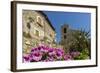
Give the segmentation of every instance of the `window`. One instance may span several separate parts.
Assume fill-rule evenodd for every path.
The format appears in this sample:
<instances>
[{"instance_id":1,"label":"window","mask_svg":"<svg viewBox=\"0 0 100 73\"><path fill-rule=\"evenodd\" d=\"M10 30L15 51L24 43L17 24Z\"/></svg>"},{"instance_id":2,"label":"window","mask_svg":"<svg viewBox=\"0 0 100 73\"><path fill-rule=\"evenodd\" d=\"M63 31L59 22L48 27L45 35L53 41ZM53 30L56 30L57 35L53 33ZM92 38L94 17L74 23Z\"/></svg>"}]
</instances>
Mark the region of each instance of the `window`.
<instances>
[{"instance_id":1,"label":"window","mask_svg":"<svg viewBox=\"0 0 100 73\"><path fill-rule=\"evenodd\" d=\"M42 18L38 17L38 21L41 25L41 19Z\"/></svg>"},{"instance_id":2,"label":"window","mask_svg":"<svg viewBox=\"0 0 100 73\"><path fill-rule=\"evenodd\" d=\"M37 18L37 22L41 28L42 27L43 27L42 23L42 19L38 16Z\"/></svg>"},{"instance_id":3,"label":"window","mask_svg":"<svg viewBox=\"0 0 100 73\"><path fill-rule=\"evenodd\" d=\"M27 28L30 29L31 27L31 25L30 24L35 20L31 17L28 17L29 22L28 20L27 24Z\"/></svg>"},{"instance_id":4,"label":"window","mask_svg":"<svg viewBox=\"0 0 100 73\"><path fill-rule=\"evenodd\" d=\"M29 22L33 22L35 20L31 17L27 18L29 19Z\"/></svg>"},{"instance_id":5,"label":"window","mask_svg":"<svg viewBox=\"0 0 100 73\"><path fill-rule=\"evenodd\" d=\"M64 28L64 33L66 33L66 28Z\"/></svg>"},{"instance_id":6,"label":"window","mask_svg":"<svg viewBox=\"0 0 100 73\"><path fill-rule=\"evenodd\" d=\"M52 34L50 34L50 37L52 37Z\"/></svg>"},{"instance_id":7,"label":"window","mask_svg":"<svg viewBox=\"0 0 100 73\"><path fill-rule=\"evenodd\" d=\"M66 35L64 35L64 39L66 39Z\"/></svg>"},{"instance_id":8,"label":"window","mask_svg":"<svg viewBox=\"0 0 100 73\"><path fill-rule=\"evenodd\" d=\"M37 20L37 21L40 25L42 22L42 21L40 17L38 15Z\"/></svg>"},{"instance_id":9,"label":"window","mask_svg":"<svg viewBox=\"0 0 100 73\"><path fill-rule=\"evenodd\" d=\"M29 21L27 24L27 28L30 29L31 28L30 23Z\"/></svg>"},{"instance_id":10,"label":"window","mask_svg":"<svg viewBox=\"0 0 100 73\"><path fill-rule=\"evenodd\" d=\"M39 31L37 29L35 32L36 36L39 36Z\"/></svg>"}]
</instances>

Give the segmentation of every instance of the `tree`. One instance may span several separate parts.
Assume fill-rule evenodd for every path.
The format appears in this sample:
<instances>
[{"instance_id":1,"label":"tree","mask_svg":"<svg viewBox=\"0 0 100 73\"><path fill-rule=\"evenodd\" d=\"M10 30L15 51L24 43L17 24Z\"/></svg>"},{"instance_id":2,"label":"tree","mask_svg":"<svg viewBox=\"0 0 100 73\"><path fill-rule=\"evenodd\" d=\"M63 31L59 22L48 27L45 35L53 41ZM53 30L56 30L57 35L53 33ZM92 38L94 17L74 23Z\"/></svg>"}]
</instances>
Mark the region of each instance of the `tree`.
<instances>
[{"instance_id":1,"label":"tree","mask_svg":"<svg viewBox=\"0 0 100 73\"><path fill-rule=\"evenodd\" d=\"M76 30L74 34L73 34L75 41L73 41L73 44L71 46L71 50L75 50L80 52L85 55L86 55L85 58L86 56L90 58L90 48L91 44L89 43L91 43L90 32L86 32L85 30L77 30L77 32Z\"/></svg>"}]
</instances>

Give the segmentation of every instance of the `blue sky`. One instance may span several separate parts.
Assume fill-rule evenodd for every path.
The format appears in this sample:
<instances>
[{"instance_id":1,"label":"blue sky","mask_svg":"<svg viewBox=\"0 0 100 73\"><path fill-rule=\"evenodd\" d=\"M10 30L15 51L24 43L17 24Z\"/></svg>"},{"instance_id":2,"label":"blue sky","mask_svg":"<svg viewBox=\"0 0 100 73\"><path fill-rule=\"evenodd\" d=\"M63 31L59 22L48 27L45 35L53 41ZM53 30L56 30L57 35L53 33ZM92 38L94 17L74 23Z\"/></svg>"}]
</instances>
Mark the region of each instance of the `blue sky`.
<instances>
[{"instance_id":1,"label":"blue sky","mask_svg":"<svg viewBox=\"0 0 100 73\"><path fill-rule=\"evenodd\" d=\"M55 29L57 34L56 39L59 43L61 36L61 25L66 24L68 24L70 28L78 30L77 29L80 30L78 29L82 29L81 28L86 30L84 31L90 31L91 21L91 14L89 13L84 13L80 12L82 13L76 12L62 12L48 11L43 11L48 17L51 23Z\"/></svg>"}]
</instances>

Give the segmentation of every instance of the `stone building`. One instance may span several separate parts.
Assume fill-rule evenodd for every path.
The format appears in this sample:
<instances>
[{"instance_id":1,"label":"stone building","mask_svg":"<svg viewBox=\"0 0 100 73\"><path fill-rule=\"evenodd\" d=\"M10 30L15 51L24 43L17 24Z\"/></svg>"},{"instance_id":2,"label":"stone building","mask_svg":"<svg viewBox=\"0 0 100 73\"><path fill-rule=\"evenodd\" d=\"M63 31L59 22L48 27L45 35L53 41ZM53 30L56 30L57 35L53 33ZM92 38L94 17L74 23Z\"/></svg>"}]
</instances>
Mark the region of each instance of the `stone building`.
<instances>
[{"instance_id":1,"label":"stone building","mask_svg":"<svg viewBox=\"0 0 100 73\"><path fill-rule=\"evenodd\" d=\"M47 45L52 46L53 42L54 44L56 34L55 29L50 22L48 18L43 12L39 11L25 10L23 10L22 15L22 20L23 24L22 22L23 26L23 48L24 50L23 51L27 53L29 52L32 47L35 47L42 43L46 44Z\"/></svg>"}]
</instances>

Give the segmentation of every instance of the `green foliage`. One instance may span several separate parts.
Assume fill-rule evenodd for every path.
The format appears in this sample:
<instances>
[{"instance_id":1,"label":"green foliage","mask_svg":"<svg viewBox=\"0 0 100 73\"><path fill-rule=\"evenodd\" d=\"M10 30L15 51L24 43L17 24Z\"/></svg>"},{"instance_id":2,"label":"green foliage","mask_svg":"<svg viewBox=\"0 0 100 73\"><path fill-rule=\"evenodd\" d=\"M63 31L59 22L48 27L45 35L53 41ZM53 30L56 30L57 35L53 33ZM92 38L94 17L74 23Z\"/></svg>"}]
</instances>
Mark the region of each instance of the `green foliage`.
<instances>
[{"instance_id":1,"label":"green foliage","mask_svg":"<svg viewBox=\"0 0 100 73\"><path fill-rule=\"evenodd\" d=\"M74 58L76 60L82 60L90 58L89 57L88 52L87 54L86 50L83 50L78 57Z\"/></svg>"},{"instance_id":2,"label":"green foliage","mask_svg":"<svg viewBox=\"0 0 100 73\"><path fill-rule=\"evenodd\" d=\"M76 58L74 59L85 59L90 57L90 42L91 44L90 40L90 36L89 32L86 32L83 30L78 31L80 30L76 31L73 35L75 40L74 43L71 47L72 48L75 50L79 51L80 52L80 56L79 56Z\"/></svg>"}]
</instances>

